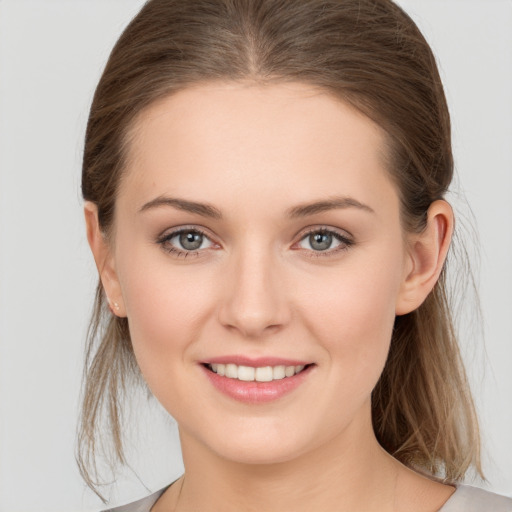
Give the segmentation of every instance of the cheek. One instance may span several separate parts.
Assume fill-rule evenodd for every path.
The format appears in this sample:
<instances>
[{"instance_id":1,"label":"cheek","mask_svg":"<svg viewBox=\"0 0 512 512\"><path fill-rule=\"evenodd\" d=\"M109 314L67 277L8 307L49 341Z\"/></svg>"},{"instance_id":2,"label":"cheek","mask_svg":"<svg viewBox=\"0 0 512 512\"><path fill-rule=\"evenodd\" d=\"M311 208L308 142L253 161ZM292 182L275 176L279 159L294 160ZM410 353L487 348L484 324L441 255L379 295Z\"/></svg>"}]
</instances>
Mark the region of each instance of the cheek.
<instances>
[{"instance_id":1,"label":"cheek","mask_svg":"<svg viewBox=\"0 0 512 512\"><path fill-rule=\"evenodd\" d=\"M157 258L158 262L154 263L155 255L149 251L141 251L130 254L130 258L120 262L120 278L133 346L138 363L146 377L151 380L145 369L151 369L151 373L157 373L160 366L164 370L187 356L186 349L200 337L200 331L212 303L211 290L207 276L196 268L192 272L191 267L171 265L166 260L165 254Z\"/></svg>"},{"instance_id":2,"label":"cheek","mask_svg":"<svg viewBox=\"0 0 512 512\"><path fill-rule=\"evenodd\" d=\"M378 259L369 259L362 264L361 259L355 265L348 265L325 276L322 286L317 279L303 290L304 301L301 308L308 328L323 346L331 364L336 367L341 379L354 383L354 387L365 391L371 390L380 376L387 357L395 318L395 304L400 285L401 270L400 255L390 255L387 260L381 254Z\"/></svg>"}]
</instances>

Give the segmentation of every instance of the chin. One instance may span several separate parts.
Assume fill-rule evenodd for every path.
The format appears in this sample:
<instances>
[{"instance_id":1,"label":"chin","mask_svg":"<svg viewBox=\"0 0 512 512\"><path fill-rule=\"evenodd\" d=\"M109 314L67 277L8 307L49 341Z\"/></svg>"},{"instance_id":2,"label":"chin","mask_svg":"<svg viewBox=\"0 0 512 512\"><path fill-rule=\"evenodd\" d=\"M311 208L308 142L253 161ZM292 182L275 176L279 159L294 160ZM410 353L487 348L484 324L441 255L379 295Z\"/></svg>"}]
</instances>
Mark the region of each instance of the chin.
<instances>
[{"instance_id":1,"label":"chin","mask_svg":"<svg viewBox=\"0 0 512 512\"><path fill-rule=\"evenodd\" d=\"M226 424L202 433L196 432L195 438L212 453L221 458L238 464L257 465L266 465L286 463L314 450L320 446L327 433L316 432L316 437L311 434L316 431L310 427L297 428L297 421L294 428L290 428L290 421L276 422L253 417L237 423L237 427L226 428Z\"/></svg>"},{"instance_id":2,"label":"chin","mask_svg":"<svg viewBox=\"0 0 512 512\"><path fill-rule=\"evenodd\" d=\"M303 446L301 450L298 446L283 446L283 443L255 442L249 445L245 443L229 443L229 445L224 445L215 447L215 452L221 457L235 463L249 465L268 465L284 463L288 462L296 458L306 451Z\"/></svg>"}]
</instances>

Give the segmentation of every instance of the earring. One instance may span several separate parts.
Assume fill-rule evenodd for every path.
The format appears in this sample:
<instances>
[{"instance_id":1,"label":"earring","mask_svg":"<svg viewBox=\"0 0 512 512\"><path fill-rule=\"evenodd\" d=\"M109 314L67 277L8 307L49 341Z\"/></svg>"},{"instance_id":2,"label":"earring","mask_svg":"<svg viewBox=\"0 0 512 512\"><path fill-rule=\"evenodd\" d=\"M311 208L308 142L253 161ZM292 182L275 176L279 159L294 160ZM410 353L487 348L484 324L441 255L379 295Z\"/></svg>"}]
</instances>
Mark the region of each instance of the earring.
<instances>
[{"instance_id":1,"label":"earring","mask_svg":"<svg viewBox=\"0 0 512 512\"><path fill-rule=\"evenodd\" d=\"M109 308L113 315L114 313L115 315L114 309L117 311L119 311L120 307L118 303L116 302L112 302L107 296L107 300L109 307Z\"/></svg>"}]
</instances>

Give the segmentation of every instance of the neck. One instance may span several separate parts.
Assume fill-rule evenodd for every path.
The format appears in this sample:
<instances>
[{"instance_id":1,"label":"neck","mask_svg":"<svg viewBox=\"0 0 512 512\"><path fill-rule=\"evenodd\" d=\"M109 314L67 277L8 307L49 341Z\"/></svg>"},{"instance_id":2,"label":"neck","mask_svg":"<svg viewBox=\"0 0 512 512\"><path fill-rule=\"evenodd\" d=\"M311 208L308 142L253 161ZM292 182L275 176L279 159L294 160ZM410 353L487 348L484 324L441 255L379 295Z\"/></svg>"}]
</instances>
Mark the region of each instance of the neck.
<instances>
[{"instance_id":1,"label":"neck","mask_svg":"<svg viewBox=\"0 0 512 512\"><path fill-rule=\"evenodd\" d=\"M189 510L258 511L274 512L286 510L302 511L321 510L380 512L393 509L397 473L396 462L377 444L369 415L364 422L355 422L328 442L290 460L269 464L246 464L225 459L198 442L186 432L180 432L182 444L185 474L176 510L180 512Z\"/></svg>"}]
</instances>

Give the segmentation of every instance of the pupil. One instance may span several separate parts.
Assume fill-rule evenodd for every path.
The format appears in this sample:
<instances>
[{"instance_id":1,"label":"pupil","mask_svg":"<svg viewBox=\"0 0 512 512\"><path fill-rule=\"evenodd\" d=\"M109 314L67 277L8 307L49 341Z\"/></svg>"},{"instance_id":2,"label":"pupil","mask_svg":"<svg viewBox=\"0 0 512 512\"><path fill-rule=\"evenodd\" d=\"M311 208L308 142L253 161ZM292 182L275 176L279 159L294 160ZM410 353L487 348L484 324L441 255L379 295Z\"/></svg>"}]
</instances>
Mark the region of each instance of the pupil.
<instances>
[{"instance_id":1,"label":"pupil","mask_svg":"<svg viewBox=\"0 0 512 512\"><path fill-rule=\"evenodd\" d=\"M321 251L324 250L329 249L332 243L332 235L325 233L318 233L310 235L310 241L311 247L315 250Z\"/></svg>"},{"instance_id":2,"label":"pupil","mask_svg":"<svg viewBox=\"0 0 512 512\"><path fill-rule=\"evenodd\" d=\"M180 235L180 243L184 249L191 250L195 250L199 249L202 244L203 239L203 235L199 233L193 232L185 232Z\"/></svg>"}]
</instances>

